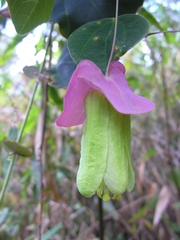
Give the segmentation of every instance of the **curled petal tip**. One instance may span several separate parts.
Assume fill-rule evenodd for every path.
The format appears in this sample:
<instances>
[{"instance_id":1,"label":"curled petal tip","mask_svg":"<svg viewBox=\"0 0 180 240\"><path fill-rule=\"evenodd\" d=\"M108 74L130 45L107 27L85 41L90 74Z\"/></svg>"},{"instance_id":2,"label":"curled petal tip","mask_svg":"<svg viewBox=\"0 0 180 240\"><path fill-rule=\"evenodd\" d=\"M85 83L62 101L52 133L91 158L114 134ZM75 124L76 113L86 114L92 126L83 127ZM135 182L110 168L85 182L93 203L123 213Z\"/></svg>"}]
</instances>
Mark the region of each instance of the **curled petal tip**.
<instances>
[{"instance_id":1,"label":"curled petal tip","mask_svg":"<svg viewBox=\"0 0 180 240\"><path fill-rule=\"evenodd\" d=\"M115 61L111 63L110 66L109 73L111 73L111 69L114 69L112 70L117 69L120 71L124 74L125 74L126 70L124 66L121 62L117 61Z\"/></svg>"}]
</instances>

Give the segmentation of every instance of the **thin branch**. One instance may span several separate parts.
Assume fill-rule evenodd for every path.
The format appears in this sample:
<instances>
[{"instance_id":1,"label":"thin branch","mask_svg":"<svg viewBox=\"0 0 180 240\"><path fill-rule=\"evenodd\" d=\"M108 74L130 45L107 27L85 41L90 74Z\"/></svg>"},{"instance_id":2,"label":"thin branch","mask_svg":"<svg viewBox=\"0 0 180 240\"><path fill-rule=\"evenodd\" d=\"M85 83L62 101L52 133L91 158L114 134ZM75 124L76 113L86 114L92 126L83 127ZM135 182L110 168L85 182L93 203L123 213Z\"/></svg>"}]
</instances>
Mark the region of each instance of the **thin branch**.
<instances>
[{"instance_id":1,"label":"thin branch","mask_svg":"<svg viewBox=\"0 0 180 240\"><path fill-rule=\"evenodd\" d=\"M146 36L146 38L149 36L162 33L176 33L180 32L180 30L168 30L164 31L160 31L148 33Z\"/></svg>"}]
</instances>

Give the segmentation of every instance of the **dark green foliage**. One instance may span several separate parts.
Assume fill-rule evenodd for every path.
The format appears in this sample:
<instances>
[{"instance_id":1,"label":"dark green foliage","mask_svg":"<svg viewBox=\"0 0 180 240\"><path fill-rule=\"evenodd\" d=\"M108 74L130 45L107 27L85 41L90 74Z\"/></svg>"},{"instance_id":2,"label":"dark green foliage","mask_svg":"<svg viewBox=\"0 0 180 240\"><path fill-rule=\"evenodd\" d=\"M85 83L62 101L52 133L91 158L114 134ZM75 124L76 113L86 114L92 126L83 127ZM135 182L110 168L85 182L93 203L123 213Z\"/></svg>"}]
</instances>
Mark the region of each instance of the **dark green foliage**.
<instances>
[{"instance_id":1,"label":"dark green foliage","mask_svg":"<svg viewBox=\"0 0 180 240\"><path fill-rule=\"evenodd\" d=\"M116 1L114 0L96 0L92 1L88 0L75 0L71 1L67 0L56 0L50 20L51 21L59 23L60 29L61 34L65 37L68 38L70 34L83 24L100 19L114 17L115 15L115 9ZM143 0L120 0L119 3L119 15L130 13L135 13L139 7L143 4Z\"/></svg>"}]
</instances>

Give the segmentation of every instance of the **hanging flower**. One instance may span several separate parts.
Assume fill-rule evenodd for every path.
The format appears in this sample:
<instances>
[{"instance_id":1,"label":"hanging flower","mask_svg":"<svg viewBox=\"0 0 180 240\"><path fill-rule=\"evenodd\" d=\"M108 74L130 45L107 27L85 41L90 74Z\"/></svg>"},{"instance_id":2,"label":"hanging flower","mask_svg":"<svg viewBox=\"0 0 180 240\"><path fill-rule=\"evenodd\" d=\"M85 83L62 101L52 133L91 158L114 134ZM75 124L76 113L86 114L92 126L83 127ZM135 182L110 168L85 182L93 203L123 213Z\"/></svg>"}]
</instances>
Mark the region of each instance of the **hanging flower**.
<instances>
[{"instance_id":1,"label":"hanging flower","mask_svg":"<svg viewBox=\"0 0 180 240\"><path fill-rule=\"evenodd\" d=\"M64 100L64 110L56 122L57 126L64 127L68 127L78 125L84 123L82 140L81 141L81 155L80 164L77 176L77 187L83 196L90 197L97 191L98 196L102 198L106 201L110 199L110 191L113 195L112 199L119 199L119 196L127 190L130 191L133 189L135 183L133 170L130 159L130 114L140 114L148 112L154 108L155 104L149 100L143 97L135 95L130 89L125 76L125 67L119 62L112 62L109 69L108 76L104 76L101 70L92 62L88 60L83 60L78 65L71 78Z\"/></svg>"}]
</instances>

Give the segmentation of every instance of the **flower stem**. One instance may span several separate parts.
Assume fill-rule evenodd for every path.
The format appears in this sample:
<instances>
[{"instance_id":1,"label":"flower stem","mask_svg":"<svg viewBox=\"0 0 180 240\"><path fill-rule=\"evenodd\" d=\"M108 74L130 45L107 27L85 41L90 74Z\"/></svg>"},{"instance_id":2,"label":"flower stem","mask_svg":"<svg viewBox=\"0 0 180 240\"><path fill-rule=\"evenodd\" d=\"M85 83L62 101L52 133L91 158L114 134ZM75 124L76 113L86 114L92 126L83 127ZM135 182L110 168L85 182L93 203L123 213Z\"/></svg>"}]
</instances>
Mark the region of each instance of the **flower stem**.
<instances>
[{"instance_id":1,"label":"flower stem","mask_svg":"<svg viewBox=\"0 0 180 240\"><path fill-rule=\"evenodd\" d=\"M34 87L32 95L30 100L29 101L25 116L25 118L22 125L17 138L16 142L18 142L19 143L23 134L24 129L26 125L29 115L32 105L34 99L39 83L40 82L37 82ZM0 196L0 205L1 205L7 188L10 178L14 164L17 158L17 155L15 154L9 165L9 166L5 179ZM51 38L51 34L53 29L53 23L51 26L50 34L49 34L46 46L44 59L39 72L41 74L43 71L45 65L46 57L48 50Z\"/></svg>"},{"instance_id":2,"label":"flower stem","mask_svg":"<svg viewBox=\"0 0 180 240\"><path fill-rule=\"evenodd\" d=\"M103 218L103 203L102 199L98 197L99 203L99 207L98 205L99 209L99 227L100 231L99 232L100 236L100 240L103 240L104 238L104 233Z\"/></svg>"},{"instance_id":3,"label":"flower stem","mask_svg":"<svg viewBox=\"0 0 180 240\"><path fill-rule=\"evenodd\" d=\"M116 0L116 7L115 18L114 33L112 46L110 55L106 70L105 76L107 77L108 75L109 67L112 60L114 50L116 39L117 32L118 16L119 0Z\"/></svg>"}]
</instances>

